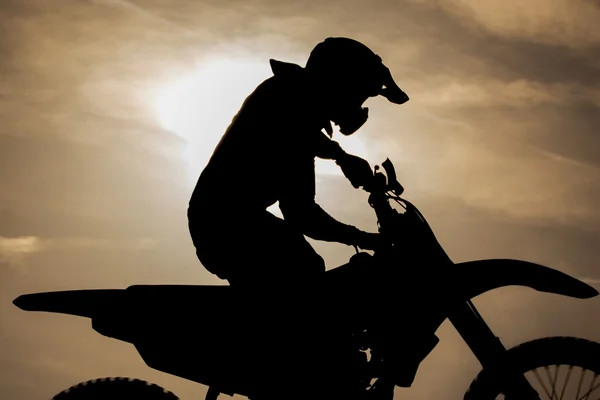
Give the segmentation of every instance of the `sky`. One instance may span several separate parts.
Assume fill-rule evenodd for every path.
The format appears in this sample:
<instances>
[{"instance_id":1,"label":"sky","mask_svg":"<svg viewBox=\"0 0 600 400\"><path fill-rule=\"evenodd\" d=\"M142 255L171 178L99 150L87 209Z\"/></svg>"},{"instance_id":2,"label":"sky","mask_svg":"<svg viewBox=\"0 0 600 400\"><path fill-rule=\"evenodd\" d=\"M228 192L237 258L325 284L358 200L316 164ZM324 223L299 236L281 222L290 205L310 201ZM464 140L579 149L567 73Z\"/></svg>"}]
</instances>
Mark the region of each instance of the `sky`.
<instances>
[{"instance_id":1,"label":"sky","mask_svg":"<svg viewBox=\"0 0 600 400\"><path fill-rule=\"evenodd\" d=\"M328 36L346 36L362 41L379 54L411 101L399 107L379 98L369 99L370 120L352 139L334 135L346 149L376 165L390 158L396 166L406 197L421 209L450 257L456 262L486 258L514 258L540 263L580 278L599 288L600 224L600 132L600 2L593 0L388 0L359 1L189 0L3 0L0 6L0 354L0 393L4 399L45 399L80 381L106 376L130 376L158 383L185 399L203 397L206 387L147 368L132 346L95 334L87 320L66 315L22 312L10 303L22 293L91 288L123 288L135 284L224 284L199 264L187 232L186 207L196 178L244 98L270 74L269 58L304 64L312 47ZM482 314L507 346L544 336L577 336L600 341L600 299L577 300L511 287L496 290L474 299ZM437 333L442 342L422 364L412 389L396 389L396 399L461 398L480 366L452 327L446 322ZM331 162L318 162L317 201L336 218L371 232L377 224L364 192L353 189ZM347 261L355 250L344 245L311 241L331 269ZM201 322L204 304L196 312Z\"/></svg>"}]
</instances>

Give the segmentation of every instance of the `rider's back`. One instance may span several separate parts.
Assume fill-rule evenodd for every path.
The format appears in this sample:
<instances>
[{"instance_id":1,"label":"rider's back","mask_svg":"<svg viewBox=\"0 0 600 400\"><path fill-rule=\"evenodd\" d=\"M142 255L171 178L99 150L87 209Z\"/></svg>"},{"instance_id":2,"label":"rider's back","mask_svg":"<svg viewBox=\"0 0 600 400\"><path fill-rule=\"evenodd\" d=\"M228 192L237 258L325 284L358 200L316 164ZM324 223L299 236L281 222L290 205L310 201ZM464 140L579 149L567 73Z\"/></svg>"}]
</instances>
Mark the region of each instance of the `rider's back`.
<instances>
[{"instance_id":1,"label":"rider's back","mask_svg":"<svg viewBox=\"0 0 600 400\"><path fill-rule=\"evenodd\" d=\"M276 75L262 82L246 100L225 133L200 177L190 201L190 214L205 208L229 207L235 204L236 208L247 210L264 210L279 200L282 185L289 182L284 181L293 168L306 168L309 162L314 162L314 151L310 145L309 136L311 132L320 133L319 124L311 112L301 71L292 70L282 76Z\"/></svg>"}]
</instances>

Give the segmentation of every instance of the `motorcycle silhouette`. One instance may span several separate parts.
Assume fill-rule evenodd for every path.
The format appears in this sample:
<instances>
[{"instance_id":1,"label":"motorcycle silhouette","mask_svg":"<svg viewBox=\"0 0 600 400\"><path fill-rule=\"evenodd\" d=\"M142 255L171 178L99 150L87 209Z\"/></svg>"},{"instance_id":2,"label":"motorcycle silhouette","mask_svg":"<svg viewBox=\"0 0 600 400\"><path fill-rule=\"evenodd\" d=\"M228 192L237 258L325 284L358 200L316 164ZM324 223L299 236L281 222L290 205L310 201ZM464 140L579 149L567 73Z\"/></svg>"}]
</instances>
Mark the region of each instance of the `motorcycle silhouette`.
<instances>
[{"instance_id":1,"label":"motorcycle silhouette","mask_svg":"<svg viewBox=\"0 0 600 400\"><path fill-rule=\"evenodd\" d=\"M490 290L512 285L525 286L538 291L589 300L599 294L593 287L559 271L530 262L510 259L491 259L453 263L440 245L424 217L412 203L401 197L403 189L388 158L382 165L385 175L376 165L372 184L362 188L369 193L369 204L376 213L379 231L386 244L372 254L358 251L347 264L327 271L316 302L309 304L291 300L287 303L250 291L236 291L227 285L136 285L123 289L61 291L20 295L13 303L22 310L69 314L91 319L92 328L102 335L133 344L146 364L151 368L208 386L206 400L215 400L220 394L245 396L253 400L292 397L294 390L286 389L293 365L305 371L304 382L326 368L331 373L321 386L309 388L308 393L368 400L392 397L394 386L410 387L420 364L439 342L435 332L445 319L450 321L483 367L464 395L464 400L489 400L502 397L514 400L528 400L569 396L575 400L587 399L600 385L595 379L600 372L600 344L575 337L547 337L530 341L507 350L478 312L471 299ZM55 400L138 398L156 400L178 399L175 395L158 386L140 380L123 378L103 378L78 384L56 395ZM389 330L400 319L402 327ZM337 383L327 392L328 381Z\"/></svg>"}]
</instances>

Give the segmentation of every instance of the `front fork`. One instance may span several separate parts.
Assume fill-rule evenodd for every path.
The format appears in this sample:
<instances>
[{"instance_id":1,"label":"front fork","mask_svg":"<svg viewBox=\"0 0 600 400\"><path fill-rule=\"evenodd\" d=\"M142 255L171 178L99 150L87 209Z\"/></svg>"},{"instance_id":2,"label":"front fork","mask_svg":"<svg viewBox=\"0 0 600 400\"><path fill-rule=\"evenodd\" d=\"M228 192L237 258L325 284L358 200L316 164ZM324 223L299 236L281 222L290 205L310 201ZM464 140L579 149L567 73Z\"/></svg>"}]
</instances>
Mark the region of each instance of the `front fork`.
<instances>
[{"instance_id":1,"label":"front fork","mask_svg":"<svg viewBox=\"0 0 600 400\"><path fill-rule=\"evenodd\" d=\"M539 394L530 384L524 375L515 370L506 356L507 350L498 337L494 334L478 312L470 300L462 303L451 312L448 318L479 361L484 369L493 371L494 375L498 376L503 392L508 399L533 400L540 400Z\"/></svg>"}]
</instances>

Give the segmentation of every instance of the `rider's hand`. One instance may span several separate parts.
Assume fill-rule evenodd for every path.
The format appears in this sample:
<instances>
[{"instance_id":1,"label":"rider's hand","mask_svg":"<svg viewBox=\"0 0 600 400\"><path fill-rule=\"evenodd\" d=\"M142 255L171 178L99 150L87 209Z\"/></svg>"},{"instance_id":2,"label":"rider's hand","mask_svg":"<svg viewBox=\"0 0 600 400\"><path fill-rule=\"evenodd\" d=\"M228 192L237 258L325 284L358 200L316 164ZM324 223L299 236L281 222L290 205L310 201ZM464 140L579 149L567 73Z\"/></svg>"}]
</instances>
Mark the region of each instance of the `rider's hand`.
<instances>
[{"instance_id":1,"label":"rider's hand","mask_svg":"<svg viewBox=\"0 0 600 400\"><path fill-rule=\"evenodd\" d=\"M377 251L382 247L383 243L380 233L375 233L361 232L357 240L356 246L364 250L368 250Z\"/></svg>"},{"instance_id":2,"label":"rider's hand","mask_svg":"<svg viewBox=\"0 0 600 400\"><path fill-rule=\"evenodd\" d=\"M336 160L336 162L341 168L343 173L353 186L355 188L363 187L368 185L372 182L374 174L369 162L357 156L349 154L345 154Z\"/></svg>"}]
</instances>

